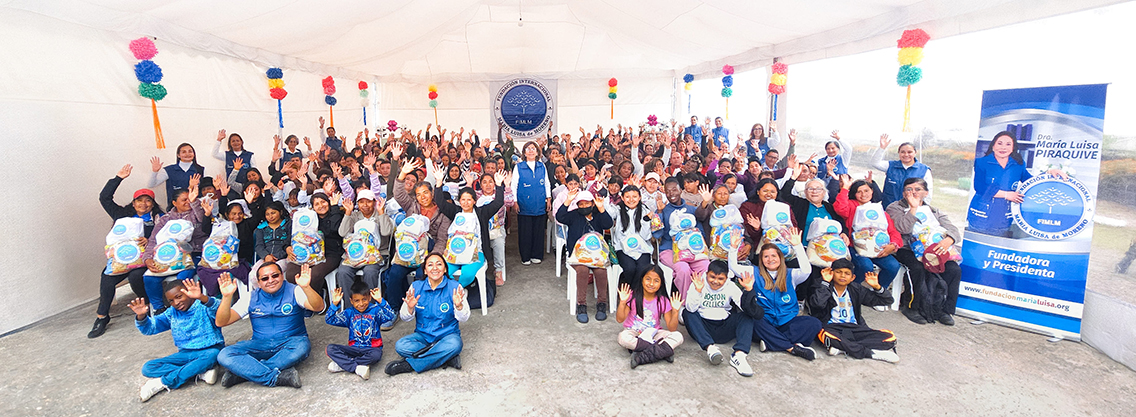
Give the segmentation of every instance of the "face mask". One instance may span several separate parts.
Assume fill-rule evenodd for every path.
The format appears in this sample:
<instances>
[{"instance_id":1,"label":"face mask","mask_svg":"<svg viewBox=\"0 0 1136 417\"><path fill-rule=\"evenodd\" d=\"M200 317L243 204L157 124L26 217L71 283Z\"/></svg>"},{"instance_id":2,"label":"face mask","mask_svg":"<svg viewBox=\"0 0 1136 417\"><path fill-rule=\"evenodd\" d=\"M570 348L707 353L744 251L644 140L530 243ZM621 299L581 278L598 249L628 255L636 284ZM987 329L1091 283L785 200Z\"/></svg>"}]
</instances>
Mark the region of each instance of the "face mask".
<instances>
[{"instance_id":1,"label":"face mask","mask_svg":"<svg viewBox=\"0 0 1136 417\"><path fill-rule=\"evenodd\" d=\"M587 216L593 213L594 207L589 207L583 208L585 207L581 207L576 210L582 215Z\"/></svg>"}]
</instances>

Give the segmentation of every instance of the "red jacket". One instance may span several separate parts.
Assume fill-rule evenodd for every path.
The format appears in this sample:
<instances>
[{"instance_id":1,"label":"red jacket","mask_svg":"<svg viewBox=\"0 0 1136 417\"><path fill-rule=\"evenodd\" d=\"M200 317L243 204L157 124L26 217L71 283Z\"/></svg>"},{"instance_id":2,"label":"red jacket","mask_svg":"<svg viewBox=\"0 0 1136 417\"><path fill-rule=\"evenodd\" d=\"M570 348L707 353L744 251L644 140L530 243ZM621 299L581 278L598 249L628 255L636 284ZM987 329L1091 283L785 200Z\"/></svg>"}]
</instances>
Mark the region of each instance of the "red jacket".
<instances>
[{"instance_id":1,"label":"red jacket","mask_svg":"<svg viewBox=\"0 0 1136 417\"><path fill-rule=\"evenodd\" d=\"M838 194L833 204L833 206L839 215L845 219L846 226L849 231L853 230L853 223L856 210L860 204L859 202L848 198L848 194L849 190L843 188ZM888 233L891 243L896 245L897 249L903 247L903 241L902 236L895 227L892 218L887 215L885 210L884 214L888 224Z\"/></svg>"}]
</instances>

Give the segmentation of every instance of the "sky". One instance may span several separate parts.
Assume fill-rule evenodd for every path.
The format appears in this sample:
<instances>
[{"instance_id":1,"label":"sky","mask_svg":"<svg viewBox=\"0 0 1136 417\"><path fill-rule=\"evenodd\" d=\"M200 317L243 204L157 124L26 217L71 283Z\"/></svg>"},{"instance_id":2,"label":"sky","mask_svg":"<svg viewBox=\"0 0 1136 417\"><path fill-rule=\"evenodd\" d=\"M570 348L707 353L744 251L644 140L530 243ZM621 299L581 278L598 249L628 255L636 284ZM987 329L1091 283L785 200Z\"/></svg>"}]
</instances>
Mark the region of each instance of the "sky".
<instances>
[{"instance_id":1,"label":"sky","mask_svg":"<svg viewBox=\"0 0 1136 417\"><path fill-rule=\"evenodd\" d=\"M912 89L911 122L915 133L929 127L939 137L970 141L977 135L982 91L995 89L1109 83L1104 134L1133 137L1121 143L1136 149L1136 101L1136 55L1130 51L1136 36L1136 1L1112 6L940 39L933 38L924 48L923 79ZM901 138L905 89L896 85L897 47L853 55L790 65L787 85L789 106L786 120L790 127L818 134L840 129L842 135L859 143L876 140L882 132ZM748 94L749 89L765 92L768 78L765 68L735 75L734 93L729 109L733 132L748 132L749 125L768 115L768 104L763 95ZM693 86L691 111L696 114L721 115L726 112L719 79L696 81Z\"/></svg>"}]
</instances>

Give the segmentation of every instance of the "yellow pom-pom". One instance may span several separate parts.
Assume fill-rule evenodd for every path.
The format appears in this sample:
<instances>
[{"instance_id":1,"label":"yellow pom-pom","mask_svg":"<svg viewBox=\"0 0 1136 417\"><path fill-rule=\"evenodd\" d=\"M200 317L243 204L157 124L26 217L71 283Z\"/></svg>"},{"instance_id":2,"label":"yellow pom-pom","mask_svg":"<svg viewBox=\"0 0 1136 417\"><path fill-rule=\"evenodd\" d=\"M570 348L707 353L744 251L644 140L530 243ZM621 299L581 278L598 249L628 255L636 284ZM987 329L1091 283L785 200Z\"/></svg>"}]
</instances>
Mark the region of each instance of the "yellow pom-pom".
<instances>
[{"instance_id":1,"label":"yellow pom-pom","mask_svg":"<svg viewBox=\"0 0 1136 417\"><path fill-rule=\"evenodd\" d=\"M617 93L617 87L613 86L611 87L609 87L609 93Z\"/></svg>"},{"instance_id":2,"label":"yellow pom-pom","mask_svg":"<svg viewBox=\"0 0 1136 417\"><path fill-rule=\"evenodd\" d=\"M771 83L776 85L780 85L782 86L786 85L787 79L786 75L782 74L773 74L771 77Z\"/></svg>"},{"instance_id":3,"label":"yellow pom-pom","mask_svg":"<svg viewBox=\"0 0 1136 417\"><path fill-rule=\"evenodd\" d=\"M909 47L907 48L900 48L898 55L898 60L901 65L910 65L914 66L920 64L923 58L923 48L913 47Z\"/></svg>"},{"instance_id":4,"label":"yellow pom-pom","mask_svg":"<svg viewBox=\"0 0 1136 417\"><path fill-rule=\"evenodd\" d=\"M684 89L687 91L691 91L692 89L692 83L685 83Z\"/></svg>"},{"instance_id":5,"label":"yellow pom-pom","mask_svg":"<svg viewBox=\"0 0 1136 417\"><path fill-rule=\"evenodd\" d=\"M431 92L437 92L437 86L432 84L428 86L428 91Z\"/></svg>"},{"instance_id":6,"label":"yellow pom-pom","mask_svg":"<svg viewBox=\"0 0 1136 417\"><path fill-rule=\"evenodd\" d=\"M269 79L268 82L269 88L272 89L279 88L283 88L285 84L283 80L284 79Z\"/></svg>"}]
</instances>

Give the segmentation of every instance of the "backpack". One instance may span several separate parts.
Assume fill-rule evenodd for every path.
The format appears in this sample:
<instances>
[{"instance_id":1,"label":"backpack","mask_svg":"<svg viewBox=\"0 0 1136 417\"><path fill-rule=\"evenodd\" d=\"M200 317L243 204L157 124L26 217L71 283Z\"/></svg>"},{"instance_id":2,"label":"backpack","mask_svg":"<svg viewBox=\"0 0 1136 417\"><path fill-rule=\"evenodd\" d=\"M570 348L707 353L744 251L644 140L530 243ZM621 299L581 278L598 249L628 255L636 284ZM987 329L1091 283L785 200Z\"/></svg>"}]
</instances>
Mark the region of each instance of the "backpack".
<instances>
[{"instance_id":1,"label":"backpack","mask_svg":"<svg viewBox=\"0 0 1136 417\"><path fill-rule=\"evenodd\" d=\"M925 274L924 283L920 291L916 296L919 301L918 310L923 317L929 321L936 320L943 315L947 291L947 284L941 275L929 272Z\"/></svg>"}]
</instances>

